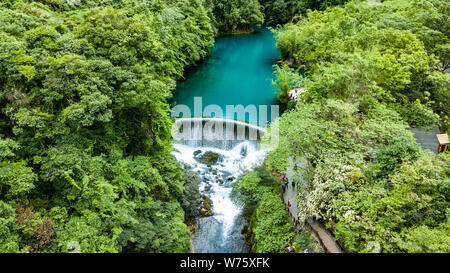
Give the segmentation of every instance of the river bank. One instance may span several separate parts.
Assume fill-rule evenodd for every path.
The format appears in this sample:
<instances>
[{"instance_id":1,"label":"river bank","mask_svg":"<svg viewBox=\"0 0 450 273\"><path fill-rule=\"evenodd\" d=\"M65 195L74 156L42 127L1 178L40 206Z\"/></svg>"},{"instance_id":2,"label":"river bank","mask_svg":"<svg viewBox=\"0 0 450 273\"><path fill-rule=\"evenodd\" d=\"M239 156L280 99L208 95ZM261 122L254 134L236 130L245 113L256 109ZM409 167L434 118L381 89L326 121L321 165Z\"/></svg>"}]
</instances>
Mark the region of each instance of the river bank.
<instances>
[{"instance_id":1,"label":"river bank","mask_svg":"<svg viewBox=\"0 0 450 273\"><path fill-rule=\"evenodd\" d=\"M243 231L246 236L246 242L251 250L251 252L260 253L278 253L282 252L287 253L292 252L301 253L306 252L311 253L323 252L318 239L304 226L298 224L286 205L283 201L283 193L281 189L281 182L277 175L273 175L263 164L241 177L234 187L233 193L234 197L244 203L246 212L245 216L249 224Z\"/></svg>"}]
</instances>

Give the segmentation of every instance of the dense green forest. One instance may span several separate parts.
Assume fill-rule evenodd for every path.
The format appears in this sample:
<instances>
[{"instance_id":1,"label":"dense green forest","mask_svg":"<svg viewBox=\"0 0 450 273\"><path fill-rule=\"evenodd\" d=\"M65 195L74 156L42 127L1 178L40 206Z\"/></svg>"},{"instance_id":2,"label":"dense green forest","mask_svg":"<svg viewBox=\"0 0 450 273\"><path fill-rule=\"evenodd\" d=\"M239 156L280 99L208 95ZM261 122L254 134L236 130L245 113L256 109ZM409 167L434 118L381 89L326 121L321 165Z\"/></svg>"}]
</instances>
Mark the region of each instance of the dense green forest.
<instances>
[{"instance_id":1,"label":"dense green forest","mask_svg":"<svg viewBox=\"0 0 450 273\"><path fill-rule=\"evenodd\" d=\"M450 61L449 26L450 3L446 0L400 0L383 2L332 0L315 1L305 0L39 0L1 0L0 9L0 252L70 252L79 249L83 252L187 252L190 248L190 231L186 223L198 214L200 199L198 176L173 157L169 100L178 80L184 77L185 70L207 56L218 35L251 31L252 27L262 25L279 26L273 30L284 64L273 67L278 80L274 84L280 100L288 109L276 123L280 129L280 146L268 155L264 165L241 177L232 193L250 209L250 240L253 252L280 252L291 243L304 245L304 234L294 235L289 217L279 196L279 186L271 174L284 173L290 157L305 158L309 162L306 183L300 187L298 198L302 221L314 214L330 229L344 250L359 252L450 252L450 158L448 154L436 155L422 150L409 130L410 126L439 126L444 133L450 129L450 94L448 89ZM288 99L288 91L297 87L306 89L298 103Z\"/></svg>"},{"instance_id":2,"label":"dense green forest","mask_svg":"<svg viewBox=\"0 0 450 273\"><path fill-rule=\"evenodd\" d=\"M251 251L257 253L274 253L281 252L288 245L295 235L292 231L293 225L282 201L279 196L279 185L270 172L262 166L242 176L234 186L233 191L233 197L246 205L246 209L250 214L250 239Z\"/></svg>"},{"instance_id":3,"label":"dense green forest","mask_svg":"<svg viewBox=\"0 0 450 273\"><path fill-rule=\"evenodd\" d=\"M411 126L440 126L442 132L448 132L450 111L449 73L443 73L449 66L449 28L450 2L443 0L415 1L397 1L378 3L357 1L323 11L311 11L297 22L289 24L276 32L277 44L286 64L275 69L278 79L275 83L280 100L287 103L287 92L295 86L305 89L298 103L289 102L289 110L277 122L280 129L280 145L266 159L267 166L274 172L284 173L290 157L308 160L307 177L300 188L298 198L301 221L314 215L332 231L345 250L360 252L450 252L450 157L446 154L436 155L421 149L408 129Z\"/></svg>"},{"instance_id":4,"label":"dense green forest","mask_svg":"<svg viewBox=\"0 0 450 273\"><path fill-rule=\"evenodd\" d=\"M79 242L82 252L185 252L189 250L189 232L184 220L196 215L199 203L198 178L172 156L168 99L177 81L182 78L185 69L206 57L214 42L214 37L222 33L249 30L251 26L264 24L263 10L258 1L192 0L158 0L146 1L130 0L72 1L60 0L24 1L0 0L0 157L0 252L66 252L77 248L72 242Z\"/></svg>"},{"instance_id":5,"label":"dense green forest","mask_svg":"<svg viewBox=\"0 0 450 273\"><path fill-rule=\"evenodd\" d=\"M198 204L198 179L187 171L170 155L171 145L169 107L166 101L185 68L205 57L213 44L214 32L202 1L81 1L78 6L71 1L1 1L0 16L0 144L1 148L0 183L0 252L66 252L71 250L70 242L78 242L83 252L186 252L189 248L189 232L184 222L186 217L194 215Z\"/></svg>"}]
</instances>

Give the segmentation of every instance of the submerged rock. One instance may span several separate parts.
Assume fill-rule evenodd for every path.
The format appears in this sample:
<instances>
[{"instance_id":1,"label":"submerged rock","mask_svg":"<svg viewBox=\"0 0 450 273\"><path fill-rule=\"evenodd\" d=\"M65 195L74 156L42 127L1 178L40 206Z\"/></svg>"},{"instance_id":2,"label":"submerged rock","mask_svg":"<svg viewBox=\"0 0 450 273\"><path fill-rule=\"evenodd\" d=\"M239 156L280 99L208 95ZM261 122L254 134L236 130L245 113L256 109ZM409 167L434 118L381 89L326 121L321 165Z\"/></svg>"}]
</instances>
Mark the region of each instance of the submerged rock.
<instances>
[{"instance_id":1,"label":"submerged rock","mask_svg":"<svg viewBox=\"0 0 450 273\"><path fill-rule=\"evenodd\" d=\"M240 154L242 157L246 157L248 153L247 146L243 146L241 149Z\"/></svg>"}]
</instances>

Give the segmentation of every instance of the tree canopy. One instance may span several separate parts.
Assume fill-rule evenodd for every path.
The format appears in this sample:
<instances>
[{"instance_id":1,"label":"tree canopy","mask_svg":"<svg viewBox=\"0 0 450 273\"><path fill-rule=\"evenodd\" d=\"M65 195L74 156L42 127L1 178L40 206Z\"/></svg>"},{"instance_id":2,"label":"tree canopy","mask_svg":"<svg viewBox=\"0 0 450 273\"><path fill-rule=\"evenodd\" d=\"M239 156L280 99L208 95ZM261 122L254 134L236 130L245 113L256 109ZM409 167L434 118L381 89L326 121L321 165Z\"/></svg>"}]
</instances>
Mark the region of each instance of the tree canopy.
<instances>
[{"instance_id":1,"label":"tree canopy","mask_svg":"<svg viewBox=\"0 0 450 273\"><path fill-rule=\"evenodd\" d=\"M189 232L184 222L186 217L195 215L198 195L198 177L188 174L172 155L168 99L178 79L182 77L184 69L205 57L213 43L213 29L203 1L82 1L77 6L69 1L2 1L0 9L0 134L1 157L0 172L1 222L0 252L66 252L78 244L82 252L186 252L189 248ZM190 188L184 198L185 186Z\"/></svg>"},{"instance_id":2,"label":"tree canopy","mask_svg":"<svg viewBox=\"0 0 450 273\"><path fill-rule=\"evenodd\" d=\"M305 95L307 101L330 98L337 98L356 102L371 103L375 100L385 103L392 103L422 111L422 116L410 117L404 114L410 124L427 125L424 117L429 117L429 109L439 114L444 130L449 127L450 108L448 87L449 75L441 72L447 67L448 57L443 49L448 47L448 12L449 6L448 1L434 0L426 3L422 1L384 1L383 3L351 2L341 7L330 8L325 11L310 11L305 18L294 24L289 24L277 32L277 44L284 59L288 59L301 69L307 71L310 76L306 86L308 91ZM433 11L429 21L424 18L429 11ZM416 107L416 101L420 102L424 107Z\"/></svg>"},{"instance_id":3,"label":"tree canopy","mask_svg":"<svg viewBox=\"0 0 450 273\"><path fill-rule=\"evenodd\" d=\"M278 86L290 90L299 84L288 79L306 75L306 80L299 85L307 91L300 95L300 101L289 108L273 126L279 126L279 147L269 154L266 163L273 172L284 173L290 160L307 162L294 179L300 182L298 196L300 219L305 220L314 215L334 233L339 244L349 251L360 252L449 252L449 186L449 155L437 155L422 150L409 130L410 126L440 126L445 133L449 127L450 94L448 90L449 75L443 72L447 67L448 57L443 49L448 46L448 1L431 0L427 1L386 1L382 3L351 1L345 5L320 11L308 11L305 17L276 31L277 44L286 64L277 67Z\"/></svg>"}]
</instances>

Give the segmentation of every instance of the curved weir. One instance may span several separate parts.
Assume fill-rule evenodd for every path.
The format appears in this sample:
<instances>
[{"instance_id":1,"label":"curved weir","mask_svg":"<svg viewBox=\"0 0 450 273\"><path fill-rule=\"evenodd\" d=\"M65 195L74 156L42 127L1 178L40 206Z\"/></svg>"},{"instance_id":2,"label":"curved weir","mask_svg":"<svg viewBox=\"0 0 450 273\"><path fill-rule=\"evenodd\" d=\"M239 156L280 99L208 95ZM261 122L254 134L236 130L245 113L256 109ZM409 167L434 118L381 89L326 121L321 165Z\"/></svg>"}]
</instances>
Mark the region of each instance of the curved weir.
<instances>
[{"instance_id":1,"label":"curved weir","mask_svg":"<svg viewBox=\"0 0 450 273\"><path fill-rule=\"evenodd\" d=\"M211 147L223 149L229 149L234 147L243 141L247 141L256 144L267 133L265 128L249 123L243 121L220 118L180 118L175 121L172 130L174 139L186 145L193 147Z\"/></svg>"}]
</instances>

